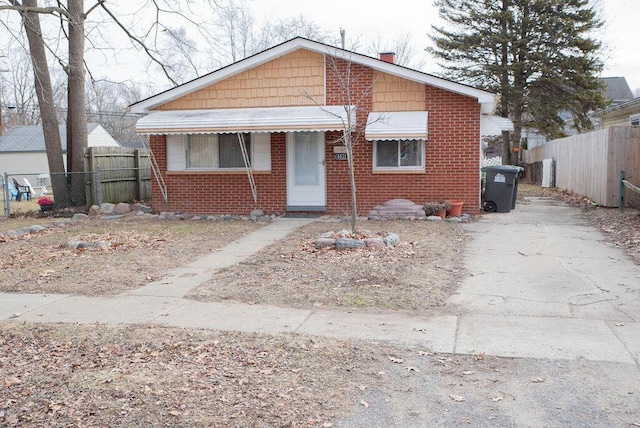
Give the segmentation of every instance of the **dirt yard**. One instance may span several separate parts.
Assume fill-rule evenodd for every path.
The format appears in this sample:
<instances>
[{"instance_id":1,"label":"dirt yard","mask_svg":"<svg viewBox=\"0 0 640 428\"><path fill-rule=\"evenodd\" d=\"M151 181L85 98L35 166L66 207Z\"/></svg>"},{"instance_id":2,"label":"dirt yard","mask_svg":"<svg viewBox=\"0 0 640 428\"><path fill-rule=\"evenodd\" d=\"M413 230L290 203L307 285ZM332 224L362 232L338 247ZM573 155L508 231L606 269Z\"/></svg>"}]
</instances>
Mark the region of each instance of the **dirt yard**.
<instances>
[{"instance_id":1,"label":"dirt yard","mask_svg":"<svg viewBox=\"0 0 640 428\"><path fill-rule=\"evenodd\" d=\"M607 426L640 426L637 404L640 376L629 374L626 367L582 361L557 362L494 358L483 355L455 356L435 354L426 349L403 349L381 344L289 335L276 336L142 326L94 326L25 324L16 319L0 323L0 426L17 427L65 426L70 427L109 426L150 427L172 426L267 427L411 426L420 421L428 426L532 426ZM310 242L321 232L342 229L347 223L313 223L240 265L225 270L193 293L199 299L233 299L277 305L347 307L375 310L429 311L442 304L464 272L460 263L467 237L460 224L408 222L363 222L361 228L397 232L404 243L395 249L340 252L314 249ZM159 278L170 269L208 253L262 225L247 221L226 222L145 220L130 217L107 221L84 220L32 235L0 238L0 290L35 293L75 293L93 296L117 294ZM574 205L605 232L606 236L639 263L640 219L637 211L596 208L585 199L521 184L519 196L552 196ZM52 223L53 219L0 219L0 231ZM103 244L100 250L69 250L68 241L79 239Z\"/></svg>"},{"instance_id":2,"label":"dirt yard","mask_svg":"<svg viewBox=\"0 0 640 428\"><path fill-rule=\"evenodd\" d=\"M171 269L191 262L264 225L264 223L238 220L233 221L177 220L141 219L134 216L128 216L120 219L108 220L89 219L71 222L50 218L21 218L0 220L0 232L39 225L49 227L46 231L14 237L0 234L0 291L28 293L66 293L92 296L117 294L140 287L163 276ZM79 241L99 244L99 249L69 249L70 241Z\"/></svg>"},{"instance_id":3,"label":"dirt yard","mask_svg":"<svg viewBox=\"0 0 640 428\"><path fill-rule=\"evenodd\" d=\"M402 242L397 247L371 248L357 250L315 249L315 238L327 231L335 232L348 227L346 222L318 221L295 232L289 237L259 252L247 261L218 272L212 280L193 290L190 297L204 301L235 300L249 303L301 307L347 307L382 310L403 310L422 311L442 305L455 289L455 285L463 273L462 258L466 237L461 225L445 222L411 221L371 221L359 223L357 229L373 232L392 232L399 235Z\"/></svg>"}]
</instances>

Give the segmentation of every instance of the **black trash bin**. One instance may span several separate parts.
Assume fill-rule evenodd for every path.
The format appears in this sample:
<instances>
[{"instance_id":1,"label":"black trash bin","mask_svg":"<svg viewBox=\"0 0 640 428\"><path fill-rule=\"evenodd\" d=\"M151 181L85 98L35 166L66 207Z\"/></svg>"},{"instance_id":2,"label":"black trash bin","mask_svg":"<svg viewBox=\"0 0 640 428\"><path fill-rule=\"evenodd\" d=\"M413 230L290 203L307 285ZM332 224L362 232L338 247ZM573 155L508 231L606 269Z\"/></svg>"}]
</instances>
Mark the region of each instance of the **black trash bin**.
<instances>
[{"instance_id":1,"label":"black trash bin","mask_svg":"<svg viewBox=\"0 0 640 428\"><path fill-rule=\"evenodd\" d=\"M524 169L518 166L502 165L497 166L491 166L483 167L482 170L486 174L483 199L483 206L485 211L492 212L507 213L515 208L519 175Z\"/></svg>"}]
</instances>

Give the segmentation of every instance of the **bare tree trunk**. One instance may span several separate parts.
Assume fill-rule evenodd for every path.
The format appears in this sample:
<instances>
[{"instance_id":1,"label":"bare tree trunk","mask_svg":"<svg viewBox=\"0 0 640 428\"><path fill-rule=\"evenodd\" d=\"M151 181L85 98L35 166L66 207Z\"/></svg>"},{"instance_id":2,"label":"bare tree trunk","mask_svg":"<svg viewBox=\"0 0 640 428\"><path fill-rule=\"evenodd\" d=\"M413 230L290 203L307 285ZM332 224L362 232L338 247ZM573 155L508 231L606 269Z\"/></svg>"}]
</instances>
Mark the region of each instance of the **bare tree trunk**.
<instances>
[{"instance_id":1,"label":"bare tree trunk","mask_svg":"<svg viewBox=\"0 0 640 428\"><path fill-rule=\"evenodd\" d=\"M87 121L85 101L84 37L84 23L86 17L84 13L84 2L80 0L68 0L68 10L71 17L69 24L69 63L67 68L68 82L68 106L67 129L67 169L71 176L71 195L73 204L78 206L85 204L84 178L83 173L85 168L84 161L84 155L87 144Z\"/></svg>"},{"instance_id":2,"label":"bare tree trunk","mask_svg":"<svg viewBox=\"0 0 640 428\"><path fill-rule=\"evenodd\" d=\"M23 12L22 16L24 29L28 39L31 58L33 65L35 86L39 105L49 169L51 176L53 192L57 201L63 201L66 195L66 187L63 175L65 171L58 122L53 97L53 91L47 62L46 53L39 20L39 14L34 12ZM24 0L23 5L29 7L37 7L37 0Z\"/></svg>"},{"instance_id":3,"label":"bare tree trunk","mask_svg":"<svg viewBox=\"0 0 640 428\"><path fill-rule=\"evenodd\" d=\"M344 132L344 141L347 152L347 156L349 173L351 190L351 216L350 220L351 232L355 234L357 230L356 225L358 215L357 210L356 188L353 153L353 145L351 133L351 128L348 128L347 132ZM348 122L351 123L351 111L348 115Z\"/></svg>"}]
</instances>

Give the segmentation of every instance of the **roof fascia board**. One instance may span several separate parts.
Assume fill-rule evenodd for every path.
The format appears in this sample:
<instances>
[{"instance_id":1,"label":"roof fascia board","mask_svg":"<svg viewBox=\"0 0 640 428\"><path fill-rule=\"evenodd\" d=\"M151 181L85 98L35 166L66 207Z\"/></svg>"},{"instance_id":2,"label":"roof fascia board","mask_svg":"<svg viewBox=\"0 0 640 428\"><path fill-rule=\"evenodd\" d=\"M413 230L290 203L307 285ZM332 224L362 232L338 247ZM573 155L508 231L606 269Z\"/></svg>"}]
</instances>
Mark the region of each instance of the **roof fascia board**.
<instances>
[{"instance_id":1,"label":"roof fascia board","mask_svg":"<svg viewBox=\"0 0 640 428\"><path fill-rule=\"evenodd\" d=\"M266 50L201 77L131 105L131 113L148 113L150 109L166 103L255 67L301 48L307 49L323 55L328 55L362 64L376 70L420 83L428 85L476 99L483 107L483 113L492 113L496 103L496 95L488 92L394 64L360 54L310 40L302 38L296 38L282 44Z\"/></svg>"}]
</instances>

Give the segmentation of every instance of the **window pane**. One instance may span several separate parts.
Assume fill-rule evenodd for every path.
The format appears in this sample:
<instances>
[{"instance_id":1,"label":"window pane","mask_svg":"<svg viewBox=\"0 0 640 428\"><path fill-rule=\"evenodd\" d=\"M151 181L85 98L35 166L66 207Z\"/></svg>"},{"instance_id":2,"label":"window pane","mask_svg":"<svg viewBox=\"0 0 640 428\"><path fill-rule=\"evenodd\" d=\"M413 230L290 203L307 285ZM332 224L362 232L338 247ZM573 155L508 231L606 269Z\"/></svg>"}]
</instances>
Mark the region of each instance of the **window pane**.
<instances>
[{"instance_id":1,"label":"window pane","mask_svg":"<svg viewBox=\"0 0 640 428\"><path fill-rule=\"evenodd\" d=\"M215 167L215 161L217 157L217 153L215 151L215 145L212 140L214 137L210 135L190 135L188 141L188 157L187 161L188 167L195 168L210 168Z\"/></svg>"},{"instance_id":2,"label":"window pane","mask_svg":"<svg viewBox=\"0 0 640 428\"><path fill-rule=\"evenodd\" d=\"M310 132L297 132L295 135L294 147L295 153L295 185L317 185L319 181L319 172L318 167L319 161L318 157L317 134Z\"/></svg>"},{"instance_id":3,"label":"window pane","mask_svg":"<svg viewBox=\"0 0 640 428\"><path fill-rule=\"evenodd\" d=\"M240 144L238 134L220 134L219 139L219 168L241 168L245 167ZM250 134L243 134L245 143L250 161Z\"/></svg>"},{"instance_id":4,"label":"window pane","mask_svg":"<svg viewBox=\"0 0 640 428\"><path fill-rule=\"evenodd\" d=\"M376 167L398 167L398 141L376 141Z\"/></svg>"},{"instance_id":5,"label":"window pane","mask_svg":"<svg viewBox=\"0 0 640 428\"><path fill-rule=\"evenodd\" d=\"M410 141L400 141L400 166L404 167L411 166L421 166L422 159L421 148L421 144L415 140Z\"/></svg>"}]
</instances>

